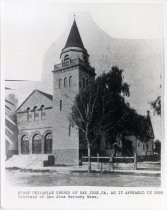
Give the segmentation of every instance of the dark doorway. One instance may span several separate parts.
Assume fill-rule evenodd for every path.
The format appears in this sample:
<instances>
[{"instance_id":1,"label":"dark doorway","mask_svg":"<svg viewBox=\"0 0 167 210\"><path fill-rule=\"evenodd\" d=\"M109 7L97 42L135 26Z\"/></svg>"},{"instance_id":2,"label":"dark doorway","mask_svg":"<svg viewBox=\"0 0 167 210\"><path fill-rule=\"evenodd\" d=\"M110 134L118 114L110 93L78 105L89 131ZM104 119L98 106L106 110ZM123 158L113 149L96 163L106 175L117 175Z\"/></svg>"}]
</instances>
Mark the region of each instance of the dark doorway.
<instances>
[{"instance_id":1,"label":"dark doorway","mask_svg":"<svg viewBox=\"0 0 167 210\"><path fill-rule=\"evenodd\" d=\"M29 154L29 140L28 136L24 135L21 139L21 154Z\"/></svg>"},{"instance_id":2,"label":"dark doorway","mask_svg":"<svg viewBox=\"0 0 167 210\"><path fill-rule=\"evenodd\" d=\"M52 152L52 135L53 134L49 133L47 134L46 135L44 141L44 150L45 154L51 154Z\"/></svg>"},{"instance_id":3,"label":"dark doorway","mask_svg":"<svg viewBox=\"0 0 167 210\"><path fill-rule=\"evenodd\" d=\"M34 136L32 140L32 153L35 154L41 154L41 136L37 134L35 135Z\"/></svg>"},{"instance_id":4,"label":"dark doorway","mask_svg":"<svg viewBox=\"0 0 167 210\"><path fill-rule=\"evenodd\" d=\"M132 141L128 140L125 140L121 143L123 143L122 148L122 155L125 156L133 156L133 150Z\"/></svg>"}]
</instances>

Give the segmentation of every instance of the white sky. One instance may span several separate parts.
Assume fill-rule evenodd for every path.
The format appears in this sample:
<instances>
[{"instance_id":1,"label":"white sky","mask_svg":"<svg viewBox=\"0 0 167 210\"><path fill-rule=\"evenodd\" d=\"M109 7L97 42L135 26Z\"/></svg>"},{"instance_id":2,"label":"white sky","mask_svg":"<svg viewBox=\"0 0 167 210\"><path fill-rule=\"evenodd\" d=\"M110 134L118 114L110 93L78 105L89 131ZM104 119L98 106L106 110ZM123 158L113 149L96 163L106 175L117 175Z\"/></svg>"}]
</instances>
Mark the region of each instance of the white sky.
<instances>
[{"instance_id":1,"label":"white sky","mask_svg":"<svg viewBox=\"0 0 167 210\"><path fill-rule=\"evenodd\" d=\"M108 3L104 4L98 3L62 4L58 4L53 0L36 0L32 1L28 0L3 0L2 15L2 67L5 71L5 79L17 79L40 80L44 53L66 29L68 21L68 16L69 12L89 12L93 18L94 22L106 32L113 37L120 38L159 39L163 38L163 4L132 4L126 3L118 4Z\"/></svg>"}]
</instances>

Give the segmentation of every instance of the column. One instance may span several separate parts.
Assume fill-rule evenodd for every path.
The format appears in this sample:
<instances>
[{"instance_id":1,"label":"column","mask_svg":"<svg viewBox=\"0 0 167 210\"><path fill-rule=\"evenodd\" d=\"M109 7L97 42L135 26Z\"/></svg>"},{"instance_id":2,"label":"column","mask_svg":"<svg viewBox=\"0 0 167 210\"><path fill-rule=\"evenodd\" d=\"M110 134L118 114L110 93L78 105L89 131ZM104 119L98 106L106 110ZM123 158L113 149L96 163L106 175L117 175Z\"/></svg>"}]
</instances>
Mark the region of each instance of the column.
<instances>
[{"instance_id":1,"label":"column","mask_svg":"<svg viewBox=\"0 0 167 210\"><path fill-rule=\"evenodd\" d=\"M45 149L44 147L45 143L44 145L45 138L44 140L44 135L42 135L41 138L41 153L44 154L45 154Z\"/></svg>"}]
</instances>

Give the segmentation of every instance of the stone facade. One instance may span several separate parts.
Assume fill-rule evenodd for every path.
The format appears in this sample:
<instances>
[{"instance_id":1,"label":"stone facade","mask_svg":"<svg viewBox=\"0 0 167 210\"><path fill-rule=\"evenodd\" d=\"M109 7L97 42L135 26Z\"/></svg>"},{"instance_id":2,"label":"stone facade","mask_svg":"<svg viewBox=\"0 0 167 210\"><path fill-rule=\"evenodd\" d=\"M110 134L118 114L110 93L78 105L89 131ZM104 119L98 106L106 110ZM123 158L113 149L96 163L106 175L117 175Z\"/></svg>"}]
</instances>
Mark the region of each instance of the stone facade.
<instances>
[{"instance_id":1,"label":"stone facade","mask_svg":"<svg viewBox=\"0 0 167 210\"><path fill-rule=\"evenodd\" d=\"M49 95L37 90L34 90L32 94L27 98L17 110L17 120L19 133L18 140L18 144L19 154L38 154L52 153L52 96Z\"/></svg>"},{"instance_id":2,"label":"stone facade","mask_svg":"<svg viewBox=\"0 0 167 210\"><path fill-rule=\"evenodd\" d=\"M20 106L17 111L19 133L18 142L19 154L44 154L49 152L55 156L55 163L62 164L79 164L79 151L80 145L78 127L71 127L68 117L76 95L84 88L90 85L95 77L95 71L89 64L89 56L83 44L75 20L66 43L60 55L61 63L54 66L53 75L53 102L52 100L52 96L38 90L34 90ZM49 134L50 138L47 138Z\"/></svg>"},{"instance_id":3,"label":"stone facade","mask_svg":"<svg viewBox=\"0 0 167 210\"><path fill-rule=\"evenodd\" d=\"M60 56L61 62L60 64L54 66L53 77L53 111L54 115L53 132L53 153L55 156L55 160L57 163L68 164L79 164L79 149L80 145L78 128L74 127L75 128L71 127L68 117L76 95L84 88L90 84L95 78L95 73L93 68L89 65L89 61L87 52L82 43L75 21L74 22L72 28L68 37L75 33L76 39L71 41L69 37L67 42L64 49L62 51Z\"/></svg>"}]
</instances>

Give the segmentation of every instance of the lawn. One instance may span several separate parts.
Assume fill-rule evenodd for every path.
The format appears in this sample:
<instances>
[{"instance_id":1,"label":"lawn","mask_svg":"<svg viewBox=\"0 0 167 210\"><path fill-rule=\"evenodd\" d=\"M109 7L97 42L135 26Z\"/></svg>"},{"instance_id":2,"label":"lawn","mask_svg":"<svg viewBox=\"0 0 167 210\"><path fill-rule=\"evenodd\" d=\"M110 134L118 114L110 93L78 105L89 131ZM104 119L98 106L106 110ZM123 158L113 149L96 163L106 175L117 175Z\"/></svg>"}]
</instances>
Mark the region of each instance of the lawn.
<instances>
[{"instance_id":1,"label":"lawn","mask_svg":"<svg viewBox=\"0 0 167 210\"><path fill-rule=\"evenodd\" d=\"M63 174L55 172L33 172L17 170L10 170L6 169L6 174L7 182L9 185L20 186L35 186L33 187L40 186L94 186L127 187L159 187L161 182L159 176L152 175L150 174L144 175L139 173L137 174L129 174L121 172L101 173L81 173Z\"/></svg>"}]
</instances>

